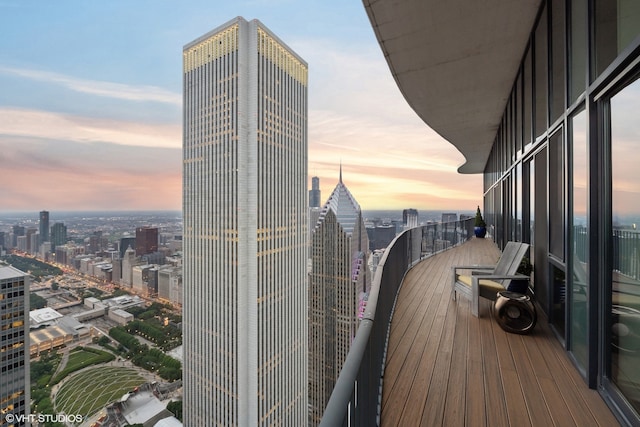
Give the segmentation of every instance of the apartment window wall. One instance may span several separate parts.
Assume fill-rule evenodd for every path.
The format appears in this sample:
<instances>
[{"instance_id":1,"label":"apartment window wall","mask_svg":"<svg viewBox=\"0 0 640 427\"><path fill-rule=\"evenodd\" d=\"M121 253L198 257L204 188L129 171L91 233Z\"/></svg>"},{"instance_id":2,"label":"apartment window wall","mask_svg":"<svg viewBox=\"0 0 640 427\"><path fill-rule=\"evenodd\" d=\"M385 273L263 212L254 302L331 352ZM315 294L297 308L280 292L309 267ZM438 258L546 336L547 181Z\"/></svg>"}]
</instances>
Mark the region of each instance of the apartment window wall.
<instances>
[{"instance_id":1,"label":"apartment window wall","mask_svg":"<svg viewBox=\"0 0 640 427\"><path fill-rule=\"evenodd\" d=\"M522 98L523 94L522 73L518 73L518 75L512 95L514 103L514 114L515 118L514 129L515 144L517 149L517 158L520 159L524 151L523 140L523 111Z\"/></svg>"},{"instance_id":2,"label":"apartment window wall","mask_svg":"<svg viewBox=\"0 0 640 427\"><path fill-rule=\"evenodd\" d=\"M565 85L565 76L566 72L565 61L565 35L566 31L565 24L566 20L565 11L565 3L562 1L555 1L551 3L550 12L550 41L551 51L550 56L551 60L550 75L550 101L549 105L550 109L550 123L552 124L564 114L566 94Z\"/></svg>"},{"instance_id":3,"label":"apartment window wall","mask_svg":"<svg viewBox=\"0 0 640 427\"><path fill-rule=\"evenodd\" d=\"M522 68L523 80L523 141L525 148L525 152L531 149L533 140L533 130L532 125L533 121L533 79L532 50L530 47L527 51Z\"/></svg>"},{"instance_id":4,"label":"apartment window wall","mask_svg":"<svg viewBox=\"0 0 640 427\"><path fill-rule=\"evenodd\" d=\"M535 79L534 83L535 87L535 97L534 101L535 107L535 138L539 138L547 129L547 119L549 110L548 101L548 74L549 70L548 63L548 41L547 32L548 28L547 21L548 16L546 5L543 10L535 32L534 41L534 61Z\"/></svg>"},{"instance_id":5,"label":"apartment window wall","mask_svg":"<svg viewBox=\"0 0 640 427\"><path fill-rule=\"evenodd\" d=\"M533 244L530 256L534 264L533 292L554 325L558 336L572 356L577 368L592 387L602 384L616 414L631 425L640 425L640 293L640 175L637 170L640 163L640 80L633 80L632 76L640 76L640 2L636 0L563 0L543 2L538 21L533 29L510 95L485 170L485 215L494 227L494 237L499 246L511 239L529 241Z\"/></svg>"},{"instance_id":6,"label":"apartment window wall","mask_svg":"<svg viewBox=\"0 0 640 427\"><path fill-rule=\"evenodd\" d=\"M588 339L589 333L588 312L589 262L589 224L587 220L589 199L588 190L589 175L588 160L587 119L585 110L581 109L571 117L569 127L569 141L570 155L572 162L570 172L571 179L570 224L571 237L569 241L569 267L572 272L570 288L570 341L569 348L582 372L587 372L589 359L588 354Z\"/></svg>"},{"instance_id":7,"label":"apartment window wall","mask_svg":"<svg viewBox=\"0 0 640 427\"><path fill-rule=\"evenodd\" d=\"M565 269L565 195L565 163L563 129L559 128L550 136L548 143L548 239L549 272L551 273L548 279L551 302L550 320L561 340L565 340L566 326L566 293L567 285Z\"/></svg>"},{"instance_id":8,"label":"apartment window wall","mask_svg":"<svg viewBox=\"0 0 640 427\"><path fill-rule=\"evenodd\" d=\"M564 220L565 182L564 173L566 169L564 162L564 149L562 129L558 129L550 138L548 143L549 163L549 184L549 247L550 255L554 257L560 263L564 263L564 238L565 224Z\"/></svg>"},{"instance_id":9,"label":"apartment window wall","mask_svg":"<svg viewBox=\"0 0 640 427\"><path fill-rule=\"evenodd\" d=\"M606 285L610 298L610 307L605 303L605 312L609 315L607 331L611 331L610 342L605 360L609 361L607 375L637 416L640 412L640 370L638 366L640 359L640 229L640 176L637 171L640 160L640 123L636 114L640 109L640 78L625 86L611 98L607 106L610 127L611 213L611 231L610 236L611 264Z\"/></svg>"},{"instance_id":10,"label":"apartment window wall","mask_svg":"<svg viewBox=\"0 0 640 427\"><path fill-rule=\"evenodd\" d=\"M570 69L568 78L570 87L569 98L569 105L573 104L585 91L586 87L587 66L588 62L587 51L587 0L571 0L569 5L570 11L569 10L570 27L568 33L569 37Z\"/></svg>"},{"instance_id":11,"label":"apartment window wall","mask_svg":"<svg viewBox=\"0 0 640 427\"><path fill-rule=\"evenodd\" d=\"M594 0L595 8L594 12L595 22L594 30L595 38L595 57L593 65L594 70L592 74L594 79L604 72L609 65L640 35L640 3L636 0Z\"/></svg>"}]
</instances>

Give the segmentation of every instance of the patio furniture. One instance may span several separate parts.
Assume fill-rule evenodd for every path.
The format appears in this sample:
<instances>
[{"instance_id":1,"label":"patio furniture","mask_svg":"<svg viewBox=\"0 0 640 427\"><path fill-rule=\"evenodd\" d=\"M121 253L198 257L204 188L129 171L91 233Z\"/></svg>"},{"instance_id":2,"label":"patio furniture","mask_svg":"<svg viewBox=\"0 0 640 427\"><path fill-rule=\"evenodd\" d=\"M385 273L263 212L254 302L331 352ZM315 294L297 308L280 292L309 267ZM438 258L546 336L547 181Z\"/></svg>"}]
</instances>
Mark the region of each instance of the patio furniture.
<instances>
[{"instance_id":1,"label":"patio furniture","mask_svg":"<svg viewBox=\"0 0 640 427\"><path fill-rule=\"evenodd\" d=\"M497 322L502 329L508 332L520 334L527 334L534 328L537 320L537 315L535 307L531 301L529 296L515 292L505 291L497 292L497 299L494 306L494 311Z\"/></svg>"},{"instance_id":2,"label":"patio furniture","mask_svg":"<svg viewBox=\"0 0 640 427\"><path fill-rule=\"evenodd\" d=\"M478 317L479 313L479 298L482 297L494 301L496 300L498 292L507 290L511 280L530 280L527 276L516 274L518 268L523 258L529 247L529 244L518 242L508 242L505 247L497 264L493 266L482 266L478 265L466 266L456 266L452 267L452 299L456 300L456 295L460 294L471 300L471 311L474 316ZM471 270L471 274L459 274L458 270Z\"/></svg>"}]
</instances>

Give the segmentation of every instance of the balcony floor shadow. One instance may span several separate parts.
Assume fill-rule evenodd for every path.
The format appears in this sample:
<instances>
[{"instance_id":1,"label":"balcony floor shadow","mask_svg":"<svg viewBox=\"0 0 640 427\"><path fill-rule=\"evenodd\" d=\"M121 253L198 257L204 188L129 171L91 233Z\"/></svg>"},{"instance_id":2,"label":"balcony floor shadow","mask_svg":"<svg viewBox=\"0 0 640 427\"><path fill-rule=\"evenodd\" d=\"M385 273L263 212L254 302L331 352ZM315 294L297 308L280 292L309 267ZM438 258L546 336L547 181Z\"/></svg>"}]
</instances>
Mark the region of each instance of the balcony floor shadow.
<instances>
[{"instance_id":1,"label":"balcony floor shadow","mask_svg":"<svg viewBox=\"0 0 640 427\"><path fill-rule=\"evenodd\" d=\"M504 332L493 317L490 300L482 300L479 319L471 315L469 301L462 298L451 300L451 265L496 264L500 254L495 244L488 239L473 239L463 245L428 258L416 265L405 277L398 299L392 323L384 378L381 420L381 426L513 426L611 426L619 424L596 390L590 390L549 328L547 319L539 314L538 322L532 333L524 336Z\"/></svg>"}]
</instances>

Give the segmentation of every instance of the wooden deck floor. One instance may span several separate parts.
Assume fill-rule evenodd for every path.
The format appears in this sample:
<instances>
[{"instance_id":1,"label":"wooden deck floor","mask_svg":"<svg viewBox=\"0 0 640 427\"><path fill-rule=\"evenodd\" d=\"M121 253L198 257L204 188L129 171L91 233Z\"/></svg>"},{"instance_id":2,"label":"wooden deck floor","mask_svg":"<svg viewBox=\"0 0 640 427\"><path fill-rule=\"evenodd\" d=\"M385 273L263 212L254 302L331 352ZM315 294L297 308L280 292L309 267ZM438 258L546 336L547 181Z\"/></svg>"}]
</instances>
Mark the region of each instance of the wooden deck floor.
<instances>
[{"instance_id":1,"label":"wooden deck floor","mask_svg":"<svg viewBox=\"0 0 640 427\"><path fill-rule=\"evenodd\" d=\"M451 265L495 264L499 256L498 248L489 239L473 239L461 246L427 259L416 266L407 274L399 296L392 324L383 388L382 426L548 426L615 426L619 424L597 392L588 388L539 313L538 324L530 335L523 336L504 332L493 318L488 300L481 300L481 318L471 316L469 302L461 298L452 302L450 291Z\"/></svg>"}]
</instances>

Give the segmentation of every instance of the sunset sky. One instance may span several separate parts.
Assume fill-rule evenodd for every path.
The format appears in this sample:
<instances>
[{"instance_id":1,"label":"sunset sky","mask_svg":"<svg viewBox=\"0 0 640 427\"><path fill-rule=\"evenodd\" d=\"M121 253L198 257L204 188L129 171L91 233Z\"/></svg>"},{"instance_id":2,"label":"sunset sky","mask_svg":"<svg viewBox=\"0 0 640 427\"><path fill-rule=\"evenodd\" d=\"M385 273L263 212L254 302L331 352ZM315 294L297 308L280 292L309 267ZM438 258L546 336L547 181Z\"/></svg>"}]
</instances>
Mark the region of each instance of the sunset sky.
<instances>
[{"instance_id":1,"label":"sunset sky","mask_svg":"<svg viewBox=\"0 0 640 427\"><path fill-rule=\"evenodd\" d=\"M74 1L50 2L25 0L0 0L0 211L79 210L181 210L182 46L238 15L251 19L258 18L309 63L309 176L320 176L323 202L337 183L339 166L342 161L344 181L364 209L445 209L471 211L481 202L481 175L460 175L455 170L465 160L457 150L428 128L406 104L392 77L375 38L363 6L359 0L191 1L146 0Z\"/></svg>"}]
</instances>

